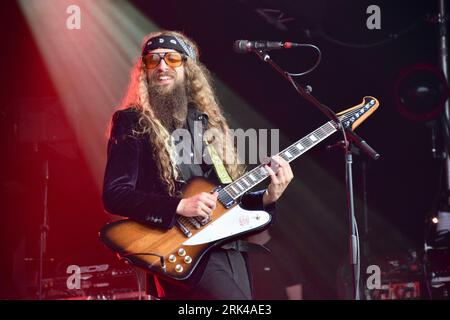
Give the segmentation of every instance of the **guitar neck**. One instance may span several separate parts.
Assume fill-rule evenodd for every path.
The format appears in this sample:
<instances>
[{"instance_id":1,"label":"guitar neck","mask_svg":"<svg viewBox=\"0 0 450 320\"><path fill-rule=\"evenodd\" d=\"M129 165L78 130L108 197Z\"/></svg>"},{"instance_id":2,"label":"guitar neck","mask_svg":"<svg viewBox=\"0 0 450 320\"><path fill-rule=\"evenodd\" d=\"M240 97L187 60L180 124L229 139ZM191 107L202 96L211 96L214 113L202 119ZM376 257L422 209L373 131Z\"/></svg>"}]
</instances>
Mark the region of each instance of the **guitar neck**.
<instances>
[{"instance_id":1,"label":"guitar neck","mask_svg":"<svg viewBox=\"0 0 450 320\"><path fill-rule=\"evenodd\" d=\"M333 121L329 121L317 129L313 131L306 136L291 145L277 154L279 156L289 163L334 133L337 129ZM225 187L221 190L235 200L242 196L246 192L254 187L268 177L269 175L267 171L264 167L265 164L261 164L256 167ZM218 198L221 198L220 194Z\"/></svg>"}]
</instances>

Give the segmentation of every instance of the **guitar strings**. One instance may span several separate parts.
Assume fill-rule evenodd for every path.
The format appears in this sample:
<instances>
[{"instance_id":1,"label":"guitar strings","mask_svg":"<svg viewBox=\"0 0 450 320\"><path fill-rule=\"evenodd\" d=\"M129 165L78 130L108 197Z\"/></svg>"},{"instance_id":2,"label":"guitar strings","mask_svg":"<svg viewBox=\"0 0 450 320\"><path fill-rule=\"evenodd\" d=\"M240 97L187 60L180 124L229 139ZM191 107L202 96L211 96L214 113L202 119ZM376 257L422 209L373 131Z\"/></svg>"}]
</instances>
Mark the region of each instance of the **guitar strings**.
<instances>
[{"instance_id":1,"label":"guitar strings","mask_svg":"<svg viewBox=\"0 0 450 320\"><path fill-rule=\"evenodd\" d=\"M219 192L223 190L234 199L235 199L253 187L266 178L267 178L268 174L266 170L262 171L264 163L259 165L230 184L221 189ZM295 159L303 153L298 153L298 149L297 145L302 142L304 143L309 142L307 138L313 134L318 136L321 140L328 135L332 133L337 130L333 124L334 121L329 121L322 126L315 130L310 134L308 136L301 139L296 142L282 151L278 153L283 159L290 162ZM369 99L371 100L360 105L361 107L357 108L346 113L341 116L340 119L341 123L346 118L350 118L354 116L360 112L361 108L364 107L372 101L374 101L373 99ZM247 181L244 179L251 174L257 177L256 184L254 181ZM287 152L295 154L291 159L286 159L282 156ZM250 187L244 188L240 187L243 181L248 185L250 183ZM234 186L239 192L236 194L232 191ZM331 129L335 131L327 132L326 129ZM309 145L307 145L304 152L308 150ZM261 170L264 174L260 174ZM331 126L331 128L327 128ZM242 191L239 189L243 189Z\"/></svg>"}]
</instances>

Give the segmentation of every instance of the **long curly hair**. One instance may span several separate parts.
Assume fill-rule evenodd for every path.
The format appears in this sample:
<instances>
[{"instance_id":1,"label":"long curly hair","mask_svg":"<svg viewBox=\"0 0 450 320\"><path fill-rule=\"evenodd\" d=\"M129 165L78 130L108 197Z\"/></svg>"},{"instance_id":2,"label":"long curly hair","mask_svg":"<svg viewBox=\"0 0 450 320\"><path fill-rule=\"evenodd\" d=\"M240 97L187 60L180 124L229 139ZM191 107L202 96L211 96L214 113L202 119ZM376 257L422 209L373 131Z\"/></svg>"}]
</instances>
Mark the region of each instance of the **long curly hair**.
<instances>
[{"instance_id":1,"label":"long curly hair","mask_svg":"<svg viewBox=\"0 0 450 320\"><path fill-rule=\"evenodd\" d=\"M155 111L150 103L147 77L145 67L140 57L132 69L130 82L126 93L122 102L121 109L133 107L140 113L139 120L139 129L132 134L148 136L153 149L153 156L156 161L161 180L164 184L169 194L173 196L179 196L175 181L179 178L179 171L176 165L170 134L159 119L155 116ZM210 73L199 61L195 61L188 57L184 64L186 88L189 102L201 112L207 114L209 121L205 137L209 144L214 147L224 163L225 167L232 179L238 178L244 171L244 166L239 163L237 152L229 127L216 97L213 91ZM198 58L199 54L198 46L190 39L180 32L173 31L152 32L144 37L142 47L150 38L161 35L174 36L182 39L194 49Z\"/></svg>"}]
</instances>

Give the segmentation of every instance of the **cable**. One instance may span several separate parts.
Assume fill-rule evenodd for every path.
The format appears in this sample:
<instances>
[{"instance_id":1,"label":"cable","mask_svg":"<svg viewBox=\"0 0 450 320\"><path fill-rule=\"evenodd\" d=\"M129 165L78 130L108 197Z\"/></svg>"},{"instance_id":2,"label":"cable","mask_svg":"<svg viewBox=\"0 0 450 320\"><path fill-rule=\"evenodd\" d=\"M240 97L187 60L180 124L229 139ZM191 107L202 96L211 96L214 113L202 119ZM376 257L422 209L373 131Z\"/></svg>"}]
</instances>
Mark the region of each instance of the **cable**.
<instances>
[{"instance_id":1,"label":"cable","mask_svg":"<svg viewBox=\"0 0 450 320\"><path fill-rule=\"evenodd\" d=\"M299 73L293 73L287 72L285 73L291 76L302 76L307 74L311 72L315 69L317 68L321 61L322 54L320 50L317 46L310 44L300 44L299 47L310 47L314 49L318 52L318 57L316 63L311 68L306 71Z\"/></svg>"},{"instance_id":2,"label":"cable","mask_svg":"<svg viewBox=\"0 0 450 320\"><path fill-rule=\"evenodd\" d=\"M120 258L123 259L128 260L126 261L133 262L127 257L142 255L156 256L157 257L160 259L161 269L162 267L164 271L166 267L164 259L164 256L158 254L152 253L127 253L129 254L120 255Z\"/></svg>"},{"instance_id":3,"label":"cable","mask_svg":"<svg viewBox=\"0 0 450 320\"><path fill-rule=\"evenodd\" d=\"M391 42L396 40L410 32L423 22L420 18L416 21L415 21L410 25L404 29L394 34L390 34L388 39L386 39L372 43L366 44L347 43L333 38L323 29L319 29L317 35L322 37L328 41L337 45L350 48L365 49L383 45Z\"/></svg>"},{"instance_id":4,"label":"cable","mask_svg":"<svg viewBox=\"0 0 450 320\"><path fill-rule=\"evenodd\" d=\"M431 280L431 276L429 280L428 277L428 273L426 263L427 265L427 251L425 251L422 260L423 273L425 280L425 284L427 291L428 296L431 301L433 299L430 284Z\"/></svg>"}]
</instances>

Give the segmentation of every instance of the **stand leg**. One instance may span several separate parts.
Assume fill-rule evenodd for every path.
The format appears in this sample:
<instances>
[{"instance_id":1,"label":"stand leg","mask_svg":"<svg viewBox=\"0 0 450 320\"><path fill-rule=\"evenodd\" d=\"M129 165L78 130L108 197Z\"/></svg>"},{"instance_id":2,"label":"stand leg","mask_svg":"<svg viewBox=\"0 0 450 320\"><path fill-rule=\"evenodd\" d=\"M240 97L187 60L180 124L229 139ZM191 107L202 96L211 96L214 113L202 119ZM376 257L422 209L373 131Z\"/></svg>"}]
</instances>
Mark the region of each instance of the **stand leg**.
<instances>
[{"instance_id":1,"label":"stand leg","mask_svg":"<svg viewBox=\"0 0 450 320\"><path fill-rule=\"evenodd\" d=\"M349 253L350 263L352 274L353 296L355 300L360 300L359 289L359 272L360 264L358 236L357 227L354 209L353 181L352 172L352 155L351 151L347 150L346 153L346 175L347 197L349 213Z\"/></svg>"},{"instance_id":2,"label":"stand leg","mask_svg":"<svg viewBox=\"0 0 450 320\"><path fill-rule=\"evenodd\" d=\"M38 295L39 300L43 300L43 274L45 254L46 253L47 233L49 228L48 223L48 191L49 171L48 160L44 160L44 185L43 208L43 222L40 228L40 242L39 261L38 280L38 284L39 288Z\"/></svg>"}]
</instances>

